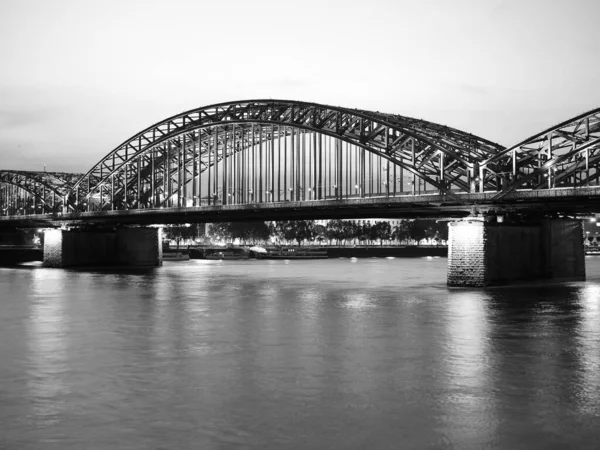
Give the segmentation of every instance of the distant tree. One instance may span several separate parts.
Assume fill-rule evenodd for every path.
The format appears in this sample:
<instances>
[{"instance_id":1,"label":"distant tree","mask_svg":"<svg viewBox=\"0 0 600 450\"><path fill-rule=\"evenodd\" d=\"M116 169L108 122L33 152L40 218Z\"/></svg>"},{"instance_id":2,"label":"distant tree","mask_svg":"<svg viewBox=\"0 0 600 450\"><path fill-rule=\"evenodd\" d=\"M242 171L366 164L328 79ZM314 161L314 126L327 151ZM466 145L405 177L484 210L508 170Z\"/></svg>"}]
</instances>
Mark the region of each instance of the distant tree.
<instances>
[{"instance_id":1,"label":"distant tree","mask_svg":"<svg viewBox=\"0 0 600 450\"><path fill-rule=\"evenodd\" d=\"M388 241L391 237L392 230L390 225L388 221L380 221L375 224L372 228L372 233L376 239L380 241L380 245L383 245L383 241Z\"/></svg>"},{"instance_id":2,"label":"distant tree","mask_svg":"<svg viewBox=\"0 0 600 450\"><path fill-rule=\"evenodd\" d=\"M277 242L279 239L276 226L277 222L271 221L273 222L268 222L268 224L269 236L274 238Z\"/></svg>"},{"instance_id":3,"label":"distant tree","mask_svg":"<svg viewBox=\"0 0 600 450\"><path fill-rule=\"evenodd\" d=\"M436 221L435 225L437 232L437 237L438 241L447 241L448 239L448 222L444 221Z\"/></svg>"},{"instance_id":4,"label":"distant tree","mask_svg":"<svg viewBox=\"0 0 600 450\"><path fill-rule=\"evenodd\" d=\"M443 241L447 240L448 234L448 230L447 223L434 220L419 220L420 224L424 229L425 238L430 241Z\"/></svg>"},{"instance_id":5,"label":"distant tree","mask_svg":"<svg viewBox=\"0 0 600 450\"><path fill-rule=\"evenodd\" d=\"M436 239L438 233L435 226L430 224L425 229L425 239L426 239L431 242L432 241Z\"/></svg>"},{"instance_id":6,"label":"distant tree","mask_svg":"<svg viewBox=\"0 0 600 450\"><path fill-rule=\"evenodd\" d=\"M175 225L171 225L164 227L163 234L166 239L171 240L176 242L177 249L179 249L180 244L182 240L186 240L193 239L197 234L199 224L195 223L193 224Z\"/></svg>"},{"instance_id":7,"label":"distant tree","mask_svg":"<svg viewBox=\"0 0 600 450\"><path fill-rule=\"evenodd\" d=\"M409 238L415 240L418 245L422 239L426 238L426 229L427 225L424 221L420 220L411 220L407 225Z\"/></svg>"},{"instance_id":8,"label":"distant tree","mask_svg":"<svg viewBox=\"0 0 600 450\"><path fill-rule=\"evenodd\" d=\"M347 220L342 220L341 223L340 238L345 246L348 241L354 238L356 233L356 228L355 224L351 221Z\"/></svg>"},{"instance_id":9,"label":"distant tree","mask_svg":"<svg viewBox=\"0 0 600 450\"><path fill-rule=\"evenodd\" d=\"M304 220L299 220L297 221L278 221L274 228L277 236L279 236L286 241L296 241L299 246L302 242L306 240L312 240L314 236L314 228L315 226L314 221Z\"/></svg>"},{"instance_id":10,"label":"distant tree","mask_svg":"<svg viewBox=\"0 0 600 450\"><path fill-rule=\"evenodd\" d=\"M343 231L343 220L330 220L326 227L326 235L331 245L331 240L335 240L339 246L342 239Z\"/></svg>"},{"instance_id":11,"label":"distant tree","mask_svg":"<svg viewBox=\"0 0 600 450\"><path fill-rule=\"evenodd\" d=\"M314 236L314 225L315 227L314 221L306 220L299 221L295 221L294 225L295 227L295 239L298 243L300 246L302 242L306 240L312 240Z\"/></svg>"},{"instance_id":12,"label":"distant tree","mask_svg":"<svg viewBox=\"0 0 600 450\"><path fill-rule=\"evenodd\" d=\"M392 234L393 238L394 239L400 243L402 242L406 242L406 241L410 236L409 237L408 221L403 220L399 224L395 226Z\"/></svg>"},{"instance_id":13,"label":"distant tree","mask_svg":"<svg viewBox=\"0 0 600 450\"><path fill-rule=\"evenodd\" d=\"M369 241L370 224L367 222L357 227L357 239L364 245L365 241Z\"/></svg>"},{"instance_id":14,"label":"distant tree","mask_svg":"<svg viewBox=\"0 0 600 450\"><path fill-rule=\"evenodd\" d=\"M229 222L218 222L210 225L209 229L209 233L211 236L224 241L231 239L232 235L231 230L232 224Z\"/></svg>"},{"instance_id":15,"label":"distant tree","mask_svg":"<svg viewBox=\"0 0 600 450\"><path fill-rule=\"evenodd\" d=\"M279 244L283 243L287 241L286 237L286 233L287 225L288 221L278 221L276 222L272 222L270 229L271 236L274 236L276 240Z\"/></svg>"},{"instance_id":16,"label":"distant tree","mask_svg":"<svg viewBox=\"0 0 600 450\"><path fill-rule=\"evenodd\" d=\"M378 230L378 222L375 223L371 224L368 225L367 233L368 235L368 242L370 245L379 238L377 234Z\"/></svg>"},{"instance_id":17,"label":"distant tree","mask_svg":"<svg viewBox=\"0 0 600 450\"><path fill-rule=\"evenodd\" d=\"M360 223L356 220L351 220L353 221L349 221L348 225L350 233L349 237L348 235L348 240L354 243L357 241L361 232L361 227Z\"/></svg>"},{"instance_id":18,"label":"distant tree","mask_svg":"<svg viewBox=\"0 0 600 450\"><path fill-rule=\"evenodd\" d=\"M270 235L270 231L268 225L264 222L250 222L247 227L246 232L249 238L255 243L263 243L269 240Z\"/></svg>"},{"instance_id":19,"label":"distant tree","mask_svg":"<svg viewBox=\"0 0 600 450\"><path fill-rule=\"evenodd\" d=\"M323 240L328 239L326 235L327 231L326 227L323 225L316 225L315 223L314 228L314 239L316 239L320 244Z\"/></svg>"},{"instance_id":20,"label":"distant tree","mask_svg":"<svg viewBox=\"0 0 600 450\"><path fill-rule=\"evenodd\" d=\"M269 239L270 233L269 225L264 222L254 221L250 222L236 222L230 223L228 228L231 239L239 239L239 241L245 245L249 242L255 243L259 242L263 242Z\"/></svg>"}]
</instances>

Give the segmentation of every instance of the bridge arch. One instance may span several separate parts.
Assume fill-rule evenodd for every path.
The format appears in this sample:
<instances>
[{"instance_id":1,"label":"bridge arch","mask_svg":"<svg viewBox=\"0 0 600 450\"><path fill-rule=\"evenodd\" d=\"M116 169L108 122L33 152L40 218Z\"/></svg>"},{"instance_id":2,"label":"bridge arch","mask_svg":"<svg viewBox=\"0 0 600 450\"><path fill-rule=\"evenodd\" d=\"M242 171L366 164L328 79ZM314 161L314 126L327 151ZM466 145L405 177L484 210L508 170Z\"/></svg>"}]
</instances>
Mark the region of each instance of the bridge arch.
<instances>
[{"instance_id":1,"label":"bridge arch","mask_svg":"<svg viewBox=\"0 0 600 450\"><path fill-rule=\"evenodd\" d=\"M9 210L26 214L40 214L60 211L69 192L70 186L82 175L54 172L44 172L9 170L0 170L0 212L7 214Z\"/></svg>"},{"instance_id":2,"label":"bridge arch","mask_svg":"<svg viewBox=\"0 0 600 450\"><path fill-rule=\"evenodd\" d=\"M178 206L200 205L204 200L211 204L216 194L222 203L256 203L258 195L260 201L280 201L283 189L283 200L298 200L315 199L330 197L380 195L406 191L409 177L416 191L415 180L422 180L423 186L452 196L454 192L469 192L471 180L479 163L502 150L501 146L459 130L428 122L396 115L287 100L252 100L217 104L195 109L170 117L147 128L124 142L108 154L72 186L68 196L70 204L79 209L121 209L165 206L174 199Z\"/></svg>"},{"instance_id":3,"label":"bridge arch","mask_svg":"<svg viewBox=\"0 0 600 450\"><path fill-rule=\"evenodd\" d=\"M549 189L565 187L583 187L600 185L600 108L596 108L555 125L493 155L481 164L481 179L501 176L505 182L494 199L500 200L515 189Z\"/></svg>"}]
</instances>

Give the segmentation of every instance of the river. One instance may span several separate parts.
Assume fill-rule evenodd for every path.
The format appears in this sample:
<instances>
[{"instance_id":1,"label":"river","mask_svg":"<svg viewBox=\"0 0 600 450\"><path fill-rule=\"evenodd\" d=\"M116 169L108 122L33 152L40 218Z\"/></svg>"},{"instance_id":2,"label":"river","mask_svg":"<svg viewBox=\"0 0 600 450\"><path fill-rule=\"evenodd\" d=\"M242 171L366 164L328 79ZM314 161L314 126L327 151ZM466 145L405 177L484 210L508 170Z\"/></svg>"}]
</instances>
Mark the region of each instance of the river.
<instances>
[{"instance_id":1,"label":"river","mask_svg":"<svg viewBox=\"0 0 600 450\"><path fill-rule=\"evenodd\" d=\"M127 272L47 269L35 264L17 268L0 268L0 449L448 449L597 449L600 436L600 256L588 256L586 282L479 289L450 289L445 286L446 258L346 259L302 261L205 261L167 262L160 268Z\"/></svg>"}]
</instances>

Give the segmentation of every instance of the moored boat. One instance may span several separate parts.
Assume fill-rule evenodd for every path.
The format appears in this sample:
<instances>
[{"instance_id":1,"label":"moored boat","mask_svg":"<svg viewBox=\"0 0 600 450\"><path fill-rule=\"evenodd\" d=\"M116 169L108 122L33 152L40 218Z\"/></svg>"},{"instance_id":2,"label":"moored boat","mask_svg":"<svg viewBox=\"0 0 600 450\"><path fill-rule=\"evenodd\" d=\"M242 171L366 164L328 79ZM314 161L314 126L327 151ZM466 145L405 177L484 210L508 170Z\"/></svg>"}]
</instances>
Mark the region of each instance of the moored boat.
<instances>
[{"instance_id":1,"label":"moored boat","mask_svg":"<svg viewBox=\"0 0 600 450\"><path fill-rule=\"evenodd\" d=\"M267 253L262 253L255 255L259 259L290 259L288 260L297 259L324 259L328 258L327 249L282 247L277 249L268 251Z\"/></svg>"},{"instance_id":2,"label":"moored boat","mask_svg":"<svg viewBox=\"0 0 600 450\"><path fill-rule=\"evenodd\" d=\"M190 259L190 258L189 254L186 254L182 252L163 252L163 260L168 261L185 261Z\"/></svg>"},{"instance_id":3,"label":"moored boat","mask_svg":"<svg viewBox=\"0 0 600 450\"><path fill-rule=\"evenodd\" d=\"M247 252L223 251L216 251L205 256L205 259L212 260L248 260L249 256Z\"/></svg>"},{"instance_id":4,"label":"moored boat","mask_svg":"<svg viewBox=\"0 0 600 450\"><path fill-rule=\"evenodd\" d=\"M229 260L248 259L252 256L245 248L231 246L229 247L215 247L193 248L189 248L190 259L203 259L220 260L225 259Z\"/></svg>"}]
</instances>

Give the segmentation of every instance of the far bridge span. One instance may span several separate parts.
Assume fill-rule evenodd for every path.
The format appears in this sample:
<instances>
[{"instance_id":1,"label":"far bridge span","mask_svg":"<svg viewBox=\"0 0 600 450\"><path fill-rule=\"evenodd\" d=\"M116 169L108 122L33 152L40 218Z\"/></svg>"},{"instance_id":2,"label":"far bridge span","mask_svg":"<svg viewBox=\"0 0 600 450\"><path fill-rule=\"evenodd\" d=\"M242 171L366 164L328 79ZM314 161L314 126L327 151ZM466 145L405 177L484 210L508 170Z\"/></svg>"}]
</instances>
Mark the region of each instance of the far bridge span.
<instances>
[{"instance_id":1,"label":"far bridge span","mask_svg":"<svg viewBox=\"0 0 600 450\"><path fill-rule=\"evenodd\" d=\"M197 221L270 220L300 218L371 217L442 217L521 225L588 216L600 210L600 108L562 122L508 148L472 134L434 123L399 115L287 100L251 100L222 103L187 111L158 122L124 141L84 174L51 173L0 169L0 227L68 227L81 229L94 225L124 226Z\"/></svg>"}]
</instances>

